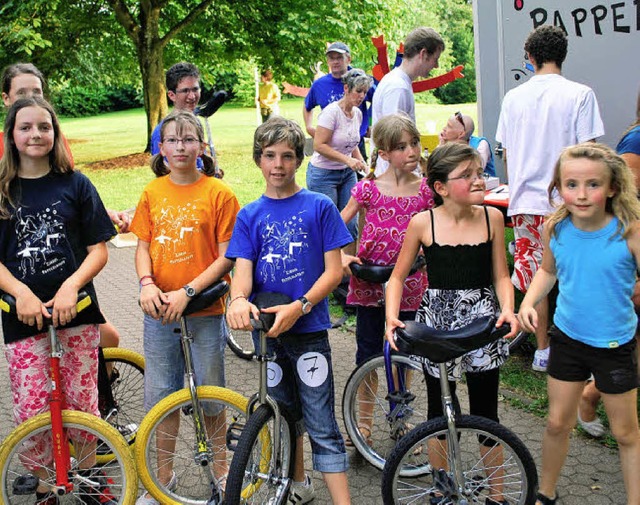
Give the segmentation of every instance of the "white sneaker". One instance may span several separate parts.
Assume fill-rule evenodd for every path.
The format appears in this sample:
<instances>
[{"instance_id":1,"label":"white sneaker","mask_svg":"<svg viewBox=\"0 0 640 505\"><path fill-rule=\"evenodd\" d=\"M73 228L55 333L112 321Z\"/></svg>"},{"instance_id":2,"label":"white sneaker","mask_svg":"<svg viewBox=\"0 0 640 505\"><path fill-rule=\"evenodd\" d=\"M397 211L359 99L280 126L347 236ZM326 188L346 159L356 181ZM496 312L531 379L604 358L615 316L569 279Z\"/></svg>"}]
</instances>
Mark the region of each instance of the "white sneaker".
<instances>
[{"instance_id":1,"label":"white sneaker","mask_svg":"<svg viewBox=\"0 0 640 505\"><path fill-rule=\"evenodd\" d=\"M600 438L604 435L606 431L604 426L601 420L597 417L592 421L584 421L581 419L579 411L578 412L577 418L579 424L585 432L592 436L596 438Z\"/></svg>"},{"instance_id":2,"label":"white sneaker","mask_svg":"<svg viewBox=\"0 0 640 505\"><path fill-rule=\"evenodd\" d=\"M533 371L546 372L549 358L549 347L545 348L547 349L536 350L534 354L534 358L532 364Z\"/></svg>"},{"instance_id":3,"label":"white sneaker","mask_svg":"<svg viewBox=\"0 0 640 505\"><path fill-rule=\"evenodd\" d=\"M315 491L311 480L309 476L305 474L305 481L301 483L297 482L293 482L290 487L287 505L303 505L309 503L315 499Z\"/></svg>"},{"instance_id":4,"label":"white sneaker","mask_svg":"<svg viewBox=\"0 0 640 505\"><path fill-rule=\"evenodd\" d=\"M147 492L146 492L136 500L135 505L160 505L160 503ZM177 477L174 471L170 480L166 487L168 489L171 491L175 491L177 487Z\"/></svg>"}]
</instances>

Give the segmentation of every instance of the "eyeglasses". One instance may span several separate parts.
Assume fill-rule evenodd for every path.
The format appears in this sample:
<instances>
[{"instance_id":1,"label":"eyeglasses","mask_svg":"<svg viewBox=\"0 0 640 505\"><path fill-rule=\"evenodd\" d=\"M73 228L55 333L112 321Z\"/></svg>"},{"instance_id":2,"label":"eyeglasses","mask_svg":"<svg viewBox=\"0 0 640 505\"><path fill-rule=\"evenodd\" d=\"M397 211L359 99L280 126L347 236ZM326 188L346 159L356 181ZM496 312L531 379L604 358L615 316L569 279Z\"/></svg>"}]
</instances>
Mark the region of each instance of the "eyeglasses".
<instances>
[{"instance_id":1,"label":"eyeglasses","mask_svg":"<svg viewBox=\"0 0 640 505\"><path fill-rule=\"evenodd\" d=\"M472 183L476 181L476 180L480 180L484 181L484 173L482 169L477 170L471 170L464 172L461 176L453 177L448 177L447 180L448 181L463 179L468 182Z\"/></svg>"},{"instance_id":2,"label":"eyeglasses","mask_svg":"<svg viewBox=\"0 0 640 505\"><path fill-rule=\"evenodd\" d=\"M176 89L175 92L177 94L182 94L187 95L192 93L193 94L197 94L200 92L201 88L199 86L195 86L197 87Z\"/></svg>"},{"instance_id":3,"label":"eyeglasses","mask_svg":"<svg viewBox=\"0 0 640 505\"><path fill-rule=\"evenodd\" d=\"M186 147L201 143L200 139L193 137L187 137L183 139L172 137L170 137L163 140L162 143L172 146L177 146L181 142Z\"/></svg>"},{"instance_id":4,"label":"eyeglasses","mask_svg":"<svg viewBox=\"0 0 640 505\"><path fill-rule=\"evenodd\" d=\"M460 111L457 111L454 115L454 116L459 122L465 130L467 130L466 129L462 114Z\"/></svg>"}]
</instances>

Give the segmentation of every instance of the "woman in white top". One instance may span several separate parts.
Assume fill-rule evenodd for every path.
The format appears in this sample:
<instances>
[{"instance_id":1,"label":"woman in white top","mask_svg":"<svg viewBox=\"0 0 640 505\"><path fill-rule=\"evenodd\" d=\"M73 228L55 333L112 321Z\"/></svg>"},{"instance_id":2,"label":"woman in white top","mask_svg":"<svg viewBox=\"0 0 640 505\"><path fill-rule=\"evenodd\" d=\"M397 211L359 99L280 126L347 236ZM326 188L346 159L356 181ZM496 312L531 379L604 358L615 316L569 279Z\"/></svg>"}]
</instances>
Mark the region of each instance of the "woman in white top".
<instances>
[{"instance_id":1,"label":"woman in white top","mask_svg":"<svg viewBox=\"0 0 640 505\"><path fill-rule=\"evenodd\" d=\"M341 211L345 207L351 196L351 190L357 182L356 171L366 171L367 167L358 148L363 113L358 109L372 84L372 80L362 69L351 69L341 78L344 85L344 95L338 100L327 105L319 115L314 140L314 152L308 165L306 180L308 189L328 196ZM355 217L347 226L355 240L357 234L357 225Z\"/></svg>"}]
</instances>

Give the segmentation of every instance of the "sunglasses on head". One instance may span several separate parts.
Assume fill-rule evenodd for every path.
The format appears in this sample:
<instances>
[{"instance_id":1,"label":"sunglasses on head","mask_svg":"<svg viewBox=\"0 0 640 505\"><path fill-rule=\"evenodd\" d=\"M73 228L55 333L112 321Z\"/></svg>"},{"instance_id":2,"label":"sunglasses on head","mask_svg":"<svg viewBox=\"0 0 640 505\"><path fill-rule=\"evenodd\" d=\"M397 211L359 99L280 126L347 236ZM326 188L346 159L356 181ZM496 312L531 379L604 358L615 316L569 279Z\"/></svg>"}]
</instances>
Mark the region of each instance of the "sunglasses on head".
<instances>
[{"instance_id":1,"label":"sunglasses on head","mask_svg":"<svg viewBox=\"0 0 640 505\"><path fill-rule=\"evenodd\" d=\"M460 113L462 112L458 111L454 114L454 116L460 123L463 127L463 129L466 129L462 114Z\"/></svg>"}]
</instances>

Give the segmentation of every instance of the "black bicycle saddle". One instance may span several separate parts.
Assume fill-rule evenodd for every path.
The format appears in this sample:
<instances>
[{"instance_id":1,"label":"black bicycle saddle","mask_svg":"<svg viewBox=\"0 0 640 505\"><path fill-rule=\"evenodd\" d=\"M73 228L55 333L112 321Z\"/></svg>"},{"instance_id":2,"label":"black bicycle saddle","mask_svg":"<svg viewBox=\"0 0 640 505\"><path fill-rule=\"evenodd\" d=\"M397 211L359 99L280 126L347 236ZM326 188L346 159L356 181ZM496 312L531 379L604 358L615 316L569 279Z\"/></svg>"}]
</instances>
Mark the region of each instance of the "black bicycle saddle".
<instances>
[{"instance_id":1,"label":"black bicycle saddle","mask_svg":"<svg viewBox=\"0 0 640 505\"><path fill-rule=\"evenodd\" d=\"M219 280L206 288L190 300L182 315L187 316L196 312L206 309L223 296L229 291L229 286L227 282L223 280Z\"/></svg>"},{"instance_id":2,"label":"black bicycle saddle","mask_svg":"<svg viewBox=\"0 0 640 505\"><path fill-rule=\"evenodd\" d=\"M397 348L404 353L425 357L436 363L447 362L498 339L510 332L510 325L506 323L499 328L495 328L496 318L491 316L485 316L477 319L466 326L450 331L435 329L423 323L412 321L404 321L405 328L397 328L395 334Z\"/></svg>"},{"instance_id":3,"label":"black bicycle saddle","mask_svg":"<svg viewBox=\"0 0 640 505\"><path fill-rule=\"evenodd\" d=\"M288 304L293 301L289 296L281 293L273 292L260 292L253 298L252 303L260 310L271 307ZM253 328L266 332L272 327L275 321L275 314L261 312L257 322L254 318L252 313L251 316Z\"/></svg>"},{"instance_id":4,"label":"black bicycle saddle","mask_svg":"<svg viewBox=\"0 0 640 505\"><path fill-rule=\"evenodd\" d=\"M395 265L389 265L359 264L354 262L349 265L350 270L355 277L368 282L382 284L388 282ZM426 261L423 255L418 255L415 260L408 275L412 275L419 269L425 266Z\"/></svg>"}]
</instances>

